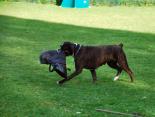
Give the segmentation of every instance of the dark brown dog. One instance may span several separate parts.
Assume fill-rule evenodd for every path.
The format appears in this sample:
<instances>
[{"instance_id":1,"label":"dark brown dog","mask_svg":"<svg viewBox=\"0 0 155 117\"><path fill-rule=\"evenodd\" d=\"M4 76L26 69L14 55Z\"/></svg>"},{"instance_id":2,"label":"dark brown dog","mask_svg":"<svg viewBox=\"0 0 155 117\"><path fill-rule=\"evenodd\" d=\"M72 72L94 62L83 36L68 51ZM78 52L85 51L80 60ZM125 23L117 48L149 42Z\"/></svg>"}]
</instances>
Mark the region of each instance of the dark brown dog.
<instances>
[{"instance_id":1,"label":"dark brown dog","mask_svg":"<svg viewBox=\"0 0 155 117\"><path fill-rule=\"evenodd\" d=\"M120 74L122 71L123 70L127 72L131 79L131 83L132 82L134 81L133 76L133 74L131 70L128 65L127 61L126 56L122 48L123 46L123 44L117 45L113 45L95 46L81 46L80 44L76 44L71 42L64 42L62 46L61 44L61 50L65 52L66 56L70 56L71 54L74 58L75 64L75 70L70 76L69 75L67 80L69 80L76 76L77 75L81 73L83 68L88 69L89 69L92 75L93 81L95 82L97 78L95 69L102 65L106 64L106 63L112 68L116 69L117 71L117 73L114 79L115 80L117 80L118 79ZM61 83L63 83L62 81Z\"/></svg>"}]
</instances>

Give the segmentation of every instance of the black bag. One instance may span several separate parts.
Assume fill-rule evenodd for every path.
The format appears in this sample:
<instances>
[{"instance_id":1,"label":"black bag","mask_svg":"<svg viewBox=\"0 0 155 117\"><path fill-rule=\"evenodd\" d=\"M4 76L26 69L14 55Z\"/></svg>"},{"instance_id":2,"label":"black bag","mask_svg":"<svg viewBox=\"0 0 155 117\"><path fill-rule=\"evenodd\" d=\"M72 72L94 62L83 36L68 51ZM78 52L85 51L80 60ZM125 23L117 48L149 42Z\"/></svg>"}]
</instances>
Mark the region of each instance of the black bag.
<instances>
[{"instance_id":1,"label":"black bag","mask_svg":"<svg viewBox=\"0 0 155 117\"><path fill-rule=\"evenodd\" d=\"M46 51L42 53L41 52L40 59L40 63L43 64L48 64L49 66L49 71L51 72L55 71L61 76L64 78L67 78L67 74L66 61L66 57L63 51L59 50L48 50L50 51ZM51 67L52 65L53 69L51 69Z\"/></svg>"}]
</instances>

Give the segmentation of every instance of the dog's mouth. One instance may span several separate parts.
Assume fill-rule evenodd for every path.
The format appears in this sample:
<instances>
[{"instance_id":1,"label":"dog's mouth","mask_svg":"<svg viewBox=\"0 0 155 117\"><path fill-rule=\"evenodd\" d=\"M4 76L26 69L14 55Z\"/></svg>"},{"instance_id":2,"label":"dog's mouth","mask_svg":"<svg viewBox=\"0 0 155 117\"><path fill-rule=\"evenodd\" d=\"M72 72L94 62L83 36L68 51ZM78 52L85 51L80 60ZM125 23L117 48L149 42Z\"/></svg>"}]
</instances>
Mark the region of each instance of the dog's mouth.
<instances>
[{"instance_id":1,"label":"dog's mouth","mask_svg":"<svg viewBox=\"0 0 155 117\"><path fill-rule=\"evenodd\" d=\"M65 55L67 55L68 57L69 53L67 50L66 50L64 51Z\"/></svg>"}]
</instances>

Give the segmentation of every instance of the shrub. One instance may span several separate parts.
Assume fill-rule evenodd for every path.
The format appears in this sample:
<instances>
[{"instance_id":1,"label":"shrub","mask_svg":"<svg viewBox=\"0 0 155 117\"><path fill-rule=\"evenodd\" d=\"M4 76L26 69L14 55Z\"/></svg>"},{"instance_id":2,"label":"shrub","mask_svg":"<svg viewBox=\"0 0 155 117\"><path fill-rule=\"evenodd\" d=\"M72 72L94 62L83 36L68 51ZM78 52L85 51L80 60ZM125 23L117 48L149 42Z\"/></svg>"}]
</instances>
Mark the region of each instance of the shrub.
<instances>
[{"instance_id":1,"label":"shrub","mask_svg":"<svg viewBox=\"0 0 155 117\"><path fill-rule=\"evenodd\" d=\"M142 6L155 5L155 0L90 0L90 3L93 5L103 5L114 6L119 5L132 6L130 5L137 6ZM14 2L12 1L19 2L21 1L32 2L45 4L52 3L56 4L56 2L58 0L0 0L1 1L7 1Z\"/></svg>"}]
</instances>

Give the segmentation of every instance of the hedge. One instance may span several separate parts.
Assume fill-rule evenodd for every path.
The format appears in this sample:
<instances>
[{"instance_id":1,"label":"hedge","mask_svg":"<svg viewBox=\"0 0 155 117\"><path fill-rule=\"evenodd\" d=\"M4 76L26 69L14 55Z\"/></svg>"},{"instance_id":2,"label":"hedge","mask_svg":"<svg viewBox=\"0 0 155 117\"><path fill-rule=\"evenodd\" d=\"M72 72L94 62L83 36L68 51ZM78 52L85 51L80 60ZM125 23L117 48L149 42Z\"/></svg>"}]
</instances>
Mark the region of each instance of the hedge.
<instances>
[{"instance_id":1,"label":"hedge","mask_svg":"<svg viewBox=\"0 0 155 117\"><path fill-rule=\"evenodd\" d=\"M133 6L144 6L155 5L155 0L90 0L91 5L103 5L114 6L118 5ZM19 2L24 1L28 2L32 2L46 4L53 3L51 4L56 4L56 1L60 1L58 0L0 0L1 1L5 1L14 2L12 1Z\"/></svg>"}]
</instances>

